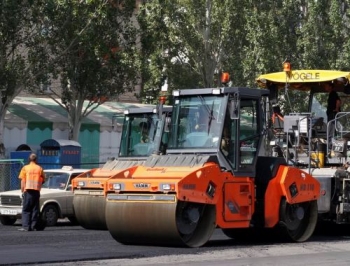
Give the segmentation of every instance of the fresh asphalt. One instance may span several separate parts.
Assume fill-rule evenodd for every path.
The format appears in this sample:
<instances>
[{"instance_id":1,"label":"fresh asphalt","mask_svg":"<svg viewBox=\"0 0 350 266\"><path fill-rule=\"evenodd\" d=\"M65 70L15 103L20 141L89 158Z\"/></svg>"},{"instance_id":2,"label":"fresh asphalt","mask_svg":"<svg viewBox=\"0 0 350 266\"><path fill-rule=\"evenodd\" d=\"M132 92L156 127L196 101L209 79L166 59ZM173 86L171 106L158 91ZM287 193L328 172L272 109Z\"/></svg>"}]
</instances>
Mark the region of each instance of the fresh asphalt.
<instances>
[{"instance_id":1,"label":"fresh asphalt","mask_svg":"<svg viewBox=\"0 0 350 266\"><path fill-rule=\"evenodd\" d=\"M166 265L170 266L193 265L213 265L217 266L232 265L278 265L289 266L306 264L311 265L337 265L341 266L350 265L350 233L349 226L342 226L335 229L327 229L327 232L320 232L304 243L276 243L269 241L251 241L240 243L223 235L221 230L216 230L210 240L203 248L190 248L143 246L121 245L112 238L108 231L86 230L79 226L74 226L64 220L54 227L48 227L43 231L22 232L18 230L21 223L17 223L13 226L0 226L0 265L44 265L91 266L96 265L103 266L126 265Z\"/></svg>"}]
</instances>

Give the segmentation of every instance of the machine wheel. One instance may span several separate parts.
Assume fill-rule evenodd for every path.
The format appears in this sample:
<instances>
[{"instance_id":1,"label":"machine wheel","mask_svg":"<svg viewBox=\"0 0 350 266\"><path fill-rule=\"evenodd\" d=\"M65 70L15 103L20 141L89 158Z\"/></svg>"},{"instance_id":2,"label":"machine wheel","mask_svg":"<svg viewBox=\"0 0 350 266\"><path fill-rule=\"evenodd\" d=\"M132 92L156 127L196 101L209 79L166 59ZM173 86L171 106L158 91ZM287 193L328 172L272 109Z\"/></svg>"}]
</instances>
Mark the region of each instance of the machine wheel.
<instances>
[{"instance_id":1,"label":"machine wheel","mask_svg":"<svg viewBox=\"0 0 350 266\"><path fill-rule=\"evenodd\" d=\"M79 225L80 225L86 229L101 230L107 230L105 211L106 200L105 200L104 196L79 195L78 195L74 195L73 202L75 216Z\"/></svg>"},{"instance_id":2,"label":"machine wheel","mask_svg":"<svg viewBox=\"0 0 350 266\"><path fill-rule=\"evenodd\" d=\"M114 239L123 244L147 244L198 247L203 245L208 241L216 227L216 214L215 205L211 205L180 201L168 203L150 202L129 202L107 201L106 206L106 221L108 229Z\"/></svg>"},{"instance_id":3,"label":"machine wheel","mask_svg":"<svg viewBox=\"0 0 350 266\"><path fill-rule=\"evenodd\" d=\"M12 225L16 222L17 218L13 216L0 216L0 221L2 225Z\"/></svg>"},{"instance_id":4,"label":"machine wheel","mask_svg":"<svg viewBox=\"0 0 350 266\"><path fill-rule=\"evenodd\" d=\"M316 227L318 214L317 201L313 201L294 204L289 204L284 197L281 201L280 210L280 223L283 230L283 237L296 242L302 242L308 240L313 233Z\"/></svg>"},{"instance_id":5,"label":"machine wheel","mask_svg":"<svg viewBox=\"0 0 350 266\"><path fill-rule=\"evenodd\" d=\"M216 223L215 206L203 204L188 202L179 201L176 212L176 221L178 232L180 233L183 243L190 247L196 247L204 245L208 241L216 227Z\"/></svg>"},{"instance_id":6,"label":"machine wheel","mask_svg":"<svg viewBox=\"0 0 350 266\"><path fill-rule=\"evenodd\" d=\"M46 206L45 206L41 214L41 218L44 222L45 221L46 226L54 226L56 225L58 220L59 214L57 207L51 204L50 204Z\"/></svg>"}]
</instances>

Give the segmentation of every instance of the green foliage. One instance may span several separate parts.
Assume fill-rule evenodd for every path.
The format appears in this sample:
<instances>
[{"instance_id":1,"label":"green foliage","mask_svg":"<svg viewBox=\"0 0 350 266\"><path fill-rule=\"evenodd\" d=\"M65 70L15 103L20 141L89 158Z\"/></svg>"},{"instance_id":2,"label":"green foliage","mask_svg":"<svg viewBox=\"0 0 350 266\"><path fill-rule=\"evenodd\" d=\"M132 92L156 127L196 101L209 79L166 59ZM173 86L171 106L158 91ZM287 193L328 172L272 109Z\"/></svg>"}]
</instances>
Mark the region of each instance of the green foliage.
<instances>
[{"instance_id":1,"label":"green foliage","mask_svg":"<svg viewBox=\"0 0 350 266\"><path fill-rule=\"evenodd\" d=\"M242 26L239 22L242 18L242 13L239 4L244 4L246 1L216 1L206 0L190 1L180 0L176 1L164 0L148 1L142 6L138 18L141 29L141 38L143 58L143 67L142 74L144 89L144 95L149 99L155 99L164 78L168 77L170 90L174 89L217 86L217 75L223 70L232 71L229 60L233 54L238 58L237 47L241 46ZM240 60L232 60L238 62Z\"/></svg>"},{"instance_id":2,"label":"green foliage","mask_svg":"<svg viewBox=\"0 0 350 266\"><path fill-rule=\"evenodd\" d=\"M207 0L193 1L179 0L175 1L159 0L151 0L142 5L138 18L141 26L142 37L143 67L142 75L143 81L143 99L156 99L165 75L168 79L170 90L175 89L216 86L218 82L218 74L222 71L230 71L233 86L246 86L253 87L257 85L255 80L260 74L281 71L283 62L286 58L291 62L294 69L330 69L345 70L349 69L350 60L349 21L350 0L324 0L313 1L297 0L269 0L229 1ZM303 93L289 91L294 110L305 110L307 104ZM286 96L282 93L281 97L283 105L288 109Z\"/></svg>"},{"instance_id":3,"label":"green foliage","mask_svg":"<svg viewBox=\"0 0 350 266\"><path fill-rule=\"evenodd\" d=\"M32 17L30 6L27 1L21 0L4 0L0 2L0 81L0 94L2 101L0 102L1 112L4 112L12 100L19 92L23 87L27 88L31 85L30 73L28 70L29 66L26 57L25 51L30 51L34 47L28 44L35 34L31 33L30 24Z\"/></svg>"},{"instance_id":4,"label":"green foliage","mask_svg":"<svg viewBox=\"0 0 350 266\"><path fill-rule=\"evenodd\" d=\"M33 90L53 79L58 79L62 92L53 95L62 99L58 103L68 111L72 130L78 130L82 117L86 116L107 98L116 100L120 94L133 90L136 83L142 81L141 101L151 103L157 102L161 87L167 80L170 92L175 89L219 86L219 74L224 71L230 72L233 86L257 86L255 78L264 73L281 71L283 60L290 60L294 69L325 69L348 70L350 66L350 0L319 0L315 1L295 0L156 0L140 1L139 9L135 9L135 0L91 0L79 1L57 0L2 0L0 4L0 94L0 110L3 115L15 96L23 89ZM304 94L290 91L290 97L294 110L305 110ZM280 97L287 112L288 100L282 91ZM92 100L84 110L82 102L87 99ZM3 136L0 131L0 145ZM137 22L134 16L137 10Z\"/></svg>"},{"instance_id":5,"label":"green foliage","mask_svg":"<svg viewBox=\"0 0 350 266\"><path fill-rule=\"evenodd\" d=\"M42 32L42 38L45 45L43 49L45 53L38 62L38 66L47 72L38 78L38 83L46 83L54 77L60 81L62 93L53 93L61 98L62 106L66 109L69 115L70 125L73 132L71 138L77 139L81 120L107 99L117 99L119 95L129 91L133 91L138 78L139 68L136 45L136 36L137 31L131 18L135 8L135 1L127 0L122 2L105 0L101 1L62 1L50 0L41 5L44 22ZM90 100L89 104L83 108L83 100Z\"/></svg>"}]
</instances>

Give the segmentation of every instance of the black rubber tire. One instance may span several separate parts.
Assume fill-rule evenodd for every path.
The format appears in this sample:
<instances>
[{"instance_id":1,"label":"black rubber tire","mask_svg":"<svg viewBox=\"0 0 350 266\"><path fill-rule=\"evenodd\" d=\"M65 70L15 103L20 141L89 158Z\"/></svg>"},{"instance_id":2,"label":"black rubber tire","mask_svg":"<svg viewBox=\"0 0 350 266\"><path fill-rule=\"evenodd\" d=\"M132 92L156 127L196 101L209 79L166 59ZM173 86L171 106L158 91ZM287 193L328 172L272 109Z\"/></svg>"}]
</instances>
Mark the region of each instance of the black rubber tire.
<instances>
[{"instance_id":1,"label":"black rubber tire","mask_svg":"<svg viewBox=\"0 0 350 266\"><path fill-rule=\"evenodd\" d=\"M0 221L2 225L11 225L15 224L15 223L17 219L16 217L12 216L0 216Z\"/></svg>"},{"instance_id":2,"label":"black rubber tire","mask_svg":"<svg viewBox=\"0 0 350 266\"><path fill-rule=\"evenodd\" d=\"M55 226L57 223L59 216L59 212L56 206L51 204L47 205L46 205L41 213L41 219L44 221L46 226Z\"/></svg>"},{"instance_id":3,"label":"black rubber tire","mask_svg":"<svg viewBox=\"0 0 350 266\"><path fill-rule=\"evenodd\" d=\"M306 241L310 238L314 231L316 227L318 215L317 200L290 205L285 198L282 198L280 206L280 227L282 230L281 236L286 240L297 242L302 242ZM302 208L304 212L302 219L297 219L296 216L297 216L295 212L296 208Z\"/></svg>"}]
</instances>

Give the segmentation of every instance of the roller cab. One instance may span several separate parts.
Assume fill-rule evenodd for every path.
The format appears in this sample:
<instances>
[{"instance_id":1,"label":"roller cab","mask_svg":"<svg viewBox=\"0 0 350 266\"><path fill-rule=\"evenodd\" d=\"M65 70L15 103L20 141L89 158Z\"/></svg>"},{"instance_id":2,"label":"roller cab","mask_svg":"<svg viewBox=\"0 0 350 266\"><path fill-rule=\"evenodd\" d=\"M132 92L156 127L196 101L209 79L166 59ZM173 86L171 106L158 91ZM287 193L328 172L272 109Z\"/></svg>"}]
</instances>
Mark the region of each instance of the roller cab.
<instances>
[{"instance_id":1,"label":"roller cab","mask_svg":"<svg viewBox=\"0 0 350 266\"><path fill-rule=\"evenodd\" d=\"M133 170L137 165L142 165L146 161L147 157L153 153L157 154L164 152L167 140L165 131L163 135L165 117L168 117L171 111L171 107L162 106L161 110L152 107L132 108L125 110L123 117L115 117L116 123L123 120L123 127L118 157L109 160L100 168L93 169L73 181L72 186L74 193L73 205L76 217L81 226L87 229L101 229L106 230L105 211L105 198L104 193L106 180L116 175L122 174L125 169Z\"/></svg>"},{"instance_id":2,"label":"roller cab","mask_svg":"<svg viewBox=\"0 0 350 266\"><path fill-rule=\"evenodd\" d=\"M108 180L106 184L106 222L108 230L117 241L126 244L181 245L192 247L198 247L206 244L216 227L221 228L226 235L234 238L241 229L282 227L289 239L296 241L305 241L312 235L317 219L317 200L319 196L319 182L305 172L287 165L283 158L268 157L265 148L265 116L263 110L268 91L248 88L224 87L217 88L174 91L175 98L172 116L169 126L170 131L168 147L165 155L149 157L143 166L136 166L135 172L125 172Z\"/></svg>"}]
</instances>

